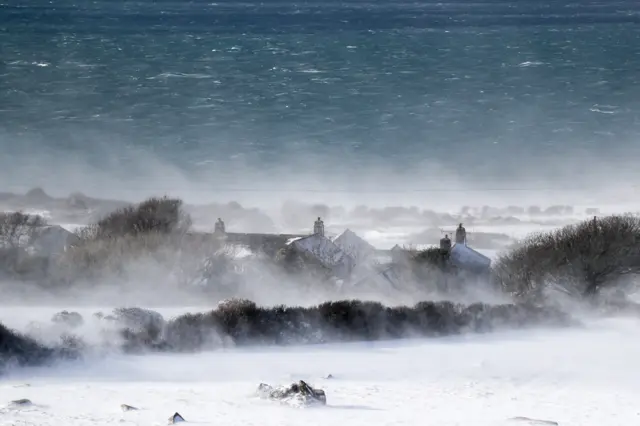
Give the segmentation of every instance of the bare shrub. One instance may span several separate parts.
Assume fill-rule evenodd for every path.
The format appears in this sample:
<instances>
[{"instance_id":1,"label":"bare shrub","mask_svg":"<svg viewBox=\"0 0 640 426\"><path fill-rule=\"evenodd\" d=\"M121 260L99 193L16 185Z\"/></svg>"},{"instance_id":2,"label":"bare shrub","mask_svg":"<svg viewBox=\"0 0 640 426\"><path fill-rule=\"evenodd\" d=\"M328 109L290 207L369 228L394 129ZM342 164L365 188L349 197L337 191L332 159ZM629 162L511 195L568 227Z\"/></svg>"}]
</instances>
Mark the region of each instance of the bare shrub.
<instances>
[{"instance_id":1,"label":"bare shrub","mask_svg":"<svg viewBox=\"0 0 640 426\"><path fill-rule=\"evenodd\" d=\"M45 219L38 215L32 215L19 212L11 212L7 213L0 213L0 274L13 278L29 276L42 276L47 267L45 259L33 259L28 253L26 248L33 236L36 229L47 224Z\"/></svg>"},{"instance_id":2,"label":"bare shrub","mask_svg":"<svg viewBox=\"0 0 640 426\"><path fill-rule=\"evenodd\" d=\"M191 218L183 211L182 200L164 197L148 199L139 204L118 209L92 225L77 230L78 241L57 258L51 280L58 284L69 283L81 280L99 279L105 276L123 276L127 268L134 261L145 259L161 264L170 270L183 259L200 252L204 243L196 238L190 238L187 233L191 224ZM189 251L185 257L184 251Z\"/></svg>"},{"instance_id":3,"label":"bare shrub","mask_svg":"<svg viewBox=\"0 0 640 426\"><path fill-rule=\"evenodd\" d=\"M53 280L69 283L77 280L98 279L106 276L121 276L125 274L127 266L136 261L144 259L152 260L169 268L176 260L176 255L182 248L182 240L180 236L153 233L144 235L128 235L111 238L86 240L79 244L70 247L56 259Z\"/></svg>"},{"instance_id":4,"label":"bare shrub","mask_svg":"<svg viewBox=\"0 0 640 426\"><path fill-rule=\"evenodd\" d=\"M431 247L429 248L415 252L411 258L416 264L425 265L439 268L444 266L445 257L443 255L441 251L438 247Z\"/></svg>"},{"instance_id":5,"label":"bare shrub","mask_svg":"<svg viewBox=\"0 0 640 426\"><path fill-rule=\"evenodd\" d=\"M331 281L334 276L334 271L317 256L310 252L296 249L293 245L288 245L279 250L274 257L274 263L281 268L287 273L303 282L326 282Z\"/></svg>"},{"instance_id":6,"label":"bare shrub","mask_svg":"<svg viewBox=\"0 0 640 426\"><path fill-rule=\"evenodd\" d=\"M26 214L22 212L12 212L8 213L0 213L0 247L7 248L12 248L21 246L26 244L33 234L35 228L48 225L46 221L42 216Z\"/></svg>"},{"instance_id":7,"label":"bare shrub","mask_svg":"<svg viewBox=\"0 0 640 426\"><path fill-rule=\"evenodd\" d=\"M436 291L440 294L462 294L466 292L471 288L478 289L480 285L485 286L487 279L488 271L480 268L476 268L457 263L452 259L450 253L443 253L439 247L431 247L424 250L413 252L405 263L404 268L410 272L414 282L420 283L421 287L431 291Z\"/></svg>"},{"instance_id":8,"label":"bare shrub","mask_svg":"<svg viewBox=\"0 0 640 426\"><path fill-rule=\"evenodd\" d=\"M602 289L616 284L622 276L640 273L640 218L632 215L614 215L569 226L554 231L531 235L515 248L495 261L493 267L494 276L504 290L517 296L529 297L542 296L545 287L552 285L571 295L583 297L598 295Z\"/></svg>"},{"instance_id":9,"label":"bare shrub","mask_svg":"<svg viewBox=\"0 0 640 426\"><path fill-rule=\"evenodd\" d=\"M155 197L148 199L137 205L124 207L111 213L94 224L78 231L78 236L83 239L101 239L122 236L134 236L142 234L155 233L165 234L186 232L192 223L190 217L183 211L183 200L165 197L159 198Z\"/></svg>"}]
</instances>

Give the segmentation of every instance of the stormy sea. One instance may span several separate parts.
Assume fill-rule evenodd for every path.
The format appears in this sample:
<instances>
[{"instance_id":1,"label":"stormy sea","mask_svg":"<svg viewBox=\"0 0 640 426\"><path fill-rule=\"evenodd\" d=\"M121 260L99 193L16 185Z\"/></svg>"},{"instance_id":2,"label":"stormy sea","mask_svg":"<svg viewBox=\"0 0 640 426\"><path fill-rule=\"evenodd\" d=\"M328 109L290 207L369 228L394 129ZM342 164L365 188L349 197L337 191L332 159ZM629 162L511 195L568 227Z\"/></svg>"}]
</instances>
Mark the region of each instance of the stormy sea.
<instances>
[{"instance_id":1,"label":"stormy sea","mask_svg":"<svg viewBox=\"0 0 640 426\"><path fill-rule=\"evenodd\" d=\"M0 425L78 425L190 423L225 425L348 422L354 425L413 425L418 417L444 425L627 425L637 421L639 331L640 217L637 162L640 156L640 3L626 0L343 1L5 0L0 6Z\"/></svg>"}]
</instances>

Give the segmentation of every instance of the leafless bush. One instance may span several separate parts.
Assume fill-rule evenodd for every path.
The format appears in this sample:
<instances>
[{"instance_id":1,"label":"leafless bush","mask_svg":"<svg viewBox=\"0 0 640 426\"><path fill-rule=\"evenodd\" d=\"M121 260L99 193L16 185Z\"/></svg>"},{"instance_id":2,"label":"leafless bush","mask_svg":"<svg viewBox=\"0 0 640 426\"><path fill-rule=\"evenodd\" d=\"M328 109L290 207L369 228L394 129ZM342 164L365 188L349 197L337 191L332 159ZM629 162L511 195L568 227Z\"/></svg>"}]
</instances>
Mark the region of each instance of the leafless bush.
<instances>
[{"instance_id":1,"label":"leafless bush","mask_svg":"<svg viewBox=\"0 0 640 426\"><path fill-rule=\"evenodd\" d=\"M122 275L127 267L134 261L145 259L155 261L169 268L180 259L184 250L192 247L189 254L193 254L203 246L203 242L189 237L187 233L191 223L190 217L183 211L182 200L163 197L148 199L137 205L123 207L111 213L96 223L80 229L75 232L80 239L56 259L52 280L58 283L67 283L79 280L86 280L99 278L105 275Z\"/></svg>"},{"instance_id":2,"label":"leafless bush","mask_svg":"<svg viewBox=\"0 0 640 426\"><path fill-rule=\"evenodd\" d=\"M541 296L545 287L552 285L571 295L583 297L597 295L602 289L616 284L623 276L640 273L640 218L632 215L616 215L587 221L559 229L555 231L531 235L515 248L494 262L493 270L495 278L505 291L520 296Z\"/></svg>"},{"instance_id":3,"label":"leafless bush","mask_svg":"<svg viewBox=\"0 0 640 426\"><path fill-rule=\"evenodd\" d=\"M124 273L126 266L131 263L144 257L150 257L161 263L171 260L168 252L174 252L179 246L178 239L162 234L153 234L143 235L128 235L111 238L85 240L81 244L70 247L56 259L52 279L69 283L77 280L102 278L105 274L116 275Z\"/></svg>"},{"instance_id":4,"label":"leafless bush","mask_svg":"<svg viewBox=\"0 0 640 426\"><path fill-rule=\"evenodd\" d=\"M412 253L411 259L417 264L423 265L427 265L433 267L440 267L444 266L444 262L445 258L441 251L438 247L431 247L426 249Z\"/></svg>"},{"instance_id":5,"label":"leafless bush","mask_svg":"<svg viewBox=\"0 0 640 426\"><path fill-rule=\"evenodd\" d=\"M444 253L437 247L433 247L418 251L412 253L406 265L411 272L413 278L416 282L421 283L430 290L442 293L450 293L461 292L471 281L475 286L479 274L475 272L466 270L451 262L450 254Z\"/></svg>"},{"instance_id":6,"label":"leafless bush","mask_svg":"<svg viewBox=\"0 0 640 426\"><path fill-rule=\"evenodd\" d=\"M5 248L14 248L26 244L31 237L35 228L47 225L46 221L42 216L26 214L21 212L16 212L4 213L0 213L0 247Z\"/></svg>"},{"instance_id":7,"label":"leafless bush","mask_svg":"<svg viewBox=\"0 0 640 426\"><path fill-rule=\"evenodd\" d=\"M32 215L19 212L12 212L8 213L0 213L0 274L9 277L14 278L27 275L32 276L41 276L47 267L41 259L32 259L28 254L26 248L36 229L46 225L46 220L42 217L38 215Z\"/></svg>"},{"instance_id":8,"label":"leafless bush","mask_svg":"<svg viewBox=\"0 0 640 426\"><path fill-rule=\"evenodd\" d=\"M220 262L228 262L229 255L221 250L221 242L215 239L193 234L171 234L149 233L147 234L131 235L102 239L87 240L76 246L70 247L55 260L55 266L52 270L51 279L60 284L82 281L99 280L106 277L118 277L125 278L130 274L135 274L136 264L139 270L150 267L164 271L167 279L179 286L186 286L208 278L215 273L221 274Z\"/></svg>"},{"instance_id":9,"label":"leafless bush","mask_svg":"<svg viewBox=\"0 0 640 426\"><path fill-rule=\"evenodd\" d=\"M77 235L84 240L92 240L126 236L136 236L141 234L156 233L162 234L183 233L187 231L191 224L191 218L184 212L182 200L164 197L160 198L150 198L137 205L124 207L113 212L100 220L95 224L79 230Z\"/></svg>"}]
</instances>

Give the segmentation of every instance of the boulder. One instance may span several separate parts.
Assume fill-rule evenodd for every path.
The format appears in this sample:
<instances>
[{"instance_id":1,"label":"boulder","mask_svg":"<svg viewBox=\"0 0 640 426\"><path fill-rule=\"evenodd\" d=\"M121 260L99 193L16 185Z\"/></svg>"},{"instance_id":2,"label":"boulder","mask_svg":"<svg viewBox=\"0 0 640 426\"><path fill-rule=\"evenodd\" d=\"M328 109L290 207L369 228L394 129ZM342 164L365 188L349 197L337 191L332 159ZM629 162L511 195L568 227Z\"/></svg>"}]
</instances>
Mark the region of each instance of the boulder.
<instances>
[{"instance_id":1,"label":"boulder","mask_svg":"<svg viewBox=\"0 0 640 426\"><path fill-rule=\"evenodd\" d=\"M287 387L273 387L267 384L261 383L258 388L258 396L265 399L269 399L279 401L285 403L292 403L305 406L312 405L326 405L326 396L324 390L319 389L315 389L304 381L301 380Z\"/></svg>"},{"instance_id":2,"label":"boulder","mask_svg":"<svg viewBox=\"0 0 640 426\"><path fill-rule=\"evenodd\" d=\"M13 406L29 406L33 405L31 401L30 400L25 398L26 399L20 399L11 401L10 405Z\"/></svg>"},{"instance_id":3,"label":"boulder","mask_svg":"<svg viewBox=\"0 0 640 426\"><path fill-rule=\"evenodd\" d=\"M183 422L187 421L180 415L180 414L176 412L169 418L169 424L173 424Z\"/></svg>"}]
</instances>

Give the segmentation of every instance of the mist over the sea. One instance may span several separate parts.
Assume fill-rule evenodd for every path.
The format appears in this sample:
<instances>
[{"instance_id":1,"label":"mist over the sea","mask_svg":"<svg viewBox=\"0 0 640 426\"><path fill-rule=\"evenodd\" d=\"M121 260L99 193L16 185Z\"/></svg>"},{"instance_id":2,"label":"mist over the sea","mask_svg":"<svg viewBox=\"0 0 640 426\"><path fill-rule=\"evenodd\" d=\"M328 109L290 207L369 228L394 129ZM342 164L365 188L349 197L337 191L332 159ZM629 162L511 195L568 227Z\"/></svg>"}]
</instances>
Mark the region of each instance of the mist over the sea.
<instances>
[{"instance_id":1,"label":"mist over the sea","mask_svg":"<svg viewBox=\"0 0 640 426\"><path fill-rule=\"evenodd\" d=\"M190 201L241 201L259 204L290 198L321 202L384 204L468 203L475 192L484 192L480 204L508 198L539 202L556 197L555 201L588 203L626 200L635 193L639 130L640 4L632 1L583 1L385 2L343 1L274 2L58 1L53 3L31 0L0 5L1 52L0 59L0 176L5 190L23 192L37 185L56 196L79 190L88 194L137 200L151 193L174 193Z\"/></svg>"}]
</instances>

